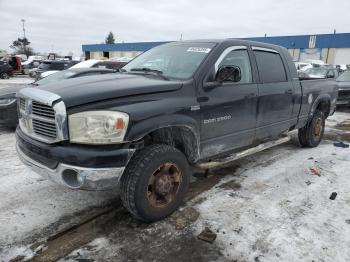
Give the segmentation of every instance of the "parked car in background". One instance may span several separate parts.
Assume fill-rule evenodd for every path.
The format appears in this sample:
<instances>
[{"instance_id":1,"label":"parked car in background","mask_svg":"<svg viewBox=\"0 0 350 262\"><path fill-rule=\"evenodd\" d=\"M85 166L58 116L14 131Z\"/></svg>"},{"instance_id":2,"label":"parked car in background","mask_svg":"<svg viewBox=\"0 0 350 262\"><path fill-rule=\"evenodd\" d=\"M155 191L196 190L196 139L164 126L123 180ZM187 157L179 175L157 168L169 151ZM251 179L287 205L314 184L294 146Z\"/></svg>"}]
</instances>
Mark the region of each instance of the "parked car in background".
<instances>
[{"instance_id":1,"label":"parked car in background","mask_svg":"<svg viewBox=\"0 0 350 262\"><path fill-rule=\"evenodd\" d=\"M309 63L303 62L294 62L295 66L297 70L301 70L305 67L308 66L312 67L313 66Z\"/></svg>"},{"instance_id":2,"label":"parked car in background","mask_svg":"<svg viewBox=\"0 0 350 262\"><path fill-rule=\"evenodd\" d=\"M8 63L13 69L13 74L22 74L22 60L21 56L17 55L13 56L12 56L8 58Z\"/></svg>"},{"instance_id":3,"label":"parked car in background","mask_svg":"<svg viewBox=\"0 0 350 262\"><path fill-rule=\"evenodd\" d=\"M322 60L310 59L309 59L304 62L311 64L311 65L315 65L322 66L327 64Z\"/></svg>"},{"instance_id":4,"label":"parked car in background","mask_svg":"<svg viewBox=\"0 0 350 262\"><path fill-rule=\"evenodd\" d=\"M30 69L37 68L44 59L42 56L29 56L28 60L22 62L22 73L25 74L29 74Z\"/></svg>"},{"instance_id":5,"label":"parked car in background","mask_svg":"<svg viewBox=\"0 0 350 262\"><path fill-rule=\"evenodd\" d=\"M343 64L339 65L334 65L334 67L338 70L339 74L340 74L348 69L346 64Z\"/></svg>"},{"instance_id":6,"label":"parked car in background","mask_svg":"<svg viewBox=\"0 0 350 262\"><path fill-rule=\"evenodd\" d=\"M337 105L345 105L350 106L350 70L346 70L348 71L344 71L336 80L338 83L338 94Z\"/></svg>"},{"instance_id":7,"label":"parked car in background","mask_svg":"<svg viewBox=\"0 0 350 262\"><path fill-rule=\"evenodd\" d=\"M324 66L328 66L328 64L326 64L321 60L307 60L303 63L305 64L298 70L302 71L306 71L307 69L323 67Z\"/></svg>"},{"instance_id":8,"label":"parked car in background","mask_svg":"<svg viewBox=\"0 0 350 262\"><path fill-rule=\"evenodd\" d=\"M106 60L102 60L90 59L89 60L83 61L71 67L74 68L102 68L118 70L128 63L129 61Z\"/></svg>"},{"instance_id":9,"label":"parked car in background","mask_svg":"<svg viewBox=\"0 0 350 262\"><path fill-rule=\"evenodd\" d=\"M0 89L0 125L6 126L11 128L16 127L18 123L17 108L16 92L20 90L23 86L21 85ZM33 87L40 86L58 81L79 77L97 75L115 73L115 70L108 69L94 68L90 68L86 69L70 69L57 72L47 77L30 84Z\"/></svg>"},{"instance_id":10,"label":"parked car in background","mask_svg":"<svg viewBox=\"0 0 350 262\"><path fill-rule=\"evenodd\" d=\"M12 66L11 66L5 61L4 60L0 60L0 79L6 79L10 78L13 74L13 70Z\"/></svg>"},{"instance_id":11,"label":"parked car in background","mask_svg":"<svg viewBox=\"0 0 350 262\"><path fill-rule=\"evenodd\" d=\"M36 77L36 70L37 72L38 68L31 68L33 69L29 69L28 72L29 77L34 78Z\"/></svg>"},{"instance_id":12,"label":"parked car in background","mask_svg":"<svg viewBox=\"0 0 350 262\"><path fill-rule=\"evenodd\" d=\"M299 78L302 74L304 76L303 78L321 79L328 78L337 78L339 75L339 73L337 69L328 67L313 67L315 68L310 68L304 71L300 72L299 73Z\"/></svg>"},{"instance_id":13,"label":"parked car in background","mask_svg":"<svg viewBox=\"0 0 350 262\"><path fill-rule=\"evenodd\" d=\"M68 69L69 68L78 63L77 61L63 60L45 60L40 64L38 68L35 72L35 76L36 80L38 80L56 72Z\"/></svg>"},{"instance_id":14,"label":"parked car in background","mask_svg":"<svg viewBox=\"0 0 350 262\"><path fill-rule=\"evenodd\" d=\"M50 83L62 80L79 77L97 75L113 73L117 72L116 71L111 69L99 68L72 68L65 70L57 72L56 72L52 74L33 83L32 84L32 85L39 86Z\"/></svg>"},{"instance_id":15,"label":"parked car in background","mask_svg":"<svg viewBox=\"0 0 350 262\"><path fill-rule=\"evenodd\" d=\"M134 59L135 58L125 57L112 57L114 58L110 58L109 61L123 62L127 63Z\"/></svg>"}]
</instances>

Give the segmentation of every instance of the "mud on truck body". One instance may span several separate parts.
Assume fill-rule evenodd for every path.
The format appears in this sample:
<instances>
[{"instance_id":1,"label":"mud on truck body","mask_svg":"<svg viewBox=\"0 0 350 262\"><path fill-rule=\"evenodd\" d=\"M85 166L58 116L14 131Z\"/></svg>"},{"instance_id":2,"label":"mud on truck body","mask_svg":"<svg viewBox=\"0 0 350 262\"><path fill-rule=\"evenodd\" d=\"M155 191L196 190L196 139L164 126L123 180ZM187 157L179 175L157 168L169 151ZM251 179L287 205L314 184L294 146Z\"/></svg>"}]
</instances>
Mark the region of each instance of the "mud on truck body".
<instances>
[{"instance_id":1,"label":"mud on truck body","mask_svg":"<svg viewBox=\"0 0 350 262\"><path fill-rule=\"evenodd\" d=\"M334 113L337 93L336 83L331 80L299 81L295 67L287 50L282 47L255 42L236 40L200 40L168 43L154 48L137 57L124 67L119 74L85 77L53 83L37 88L26 88L18 92L19 125L16 131L18 153L22 161L38 173L56 182L74 189L101 190L119 188L123 204L136 218L146 221L155 221L166 217L179 207L188 188L190 177L190 165L208 167L216 160L276 140L289 131L298 129L301 146L314 147L320 143L324 130L325 118Z\"/></svg>"}]
</instances>

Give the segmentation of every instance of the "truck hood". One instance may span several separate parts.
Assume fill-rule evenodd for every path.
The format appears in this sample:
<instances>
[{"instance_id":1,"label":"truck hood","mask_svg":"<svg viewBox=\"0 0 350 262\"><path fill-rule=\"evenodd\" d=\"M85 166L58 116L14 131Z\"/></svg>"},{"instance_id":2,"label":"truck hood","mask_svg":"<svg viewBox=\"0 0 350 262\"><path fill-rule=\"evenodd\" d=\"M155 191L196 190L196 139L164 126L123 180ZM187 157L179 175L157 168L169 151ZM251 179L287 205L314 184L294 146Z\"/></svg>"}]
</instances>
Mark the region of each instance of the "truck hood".
<instances>
[{"instance_id":1,"label":"truck hood","mask_svg":"<svg viewBox=\"0 0 350 262\"><path fill-rule=\"evenodd\" d=\"M169 81L161 79L156 76L139 74L124 74L115 73L109 74L74 78L55 82L40 86L39 89L45 90L56 94L60 96L64 102L67 108L93 102L122 97L134 95L140 95L150 93L165 92L180 89L182 85L182 81Z\"/></svg>"}]
</instances>

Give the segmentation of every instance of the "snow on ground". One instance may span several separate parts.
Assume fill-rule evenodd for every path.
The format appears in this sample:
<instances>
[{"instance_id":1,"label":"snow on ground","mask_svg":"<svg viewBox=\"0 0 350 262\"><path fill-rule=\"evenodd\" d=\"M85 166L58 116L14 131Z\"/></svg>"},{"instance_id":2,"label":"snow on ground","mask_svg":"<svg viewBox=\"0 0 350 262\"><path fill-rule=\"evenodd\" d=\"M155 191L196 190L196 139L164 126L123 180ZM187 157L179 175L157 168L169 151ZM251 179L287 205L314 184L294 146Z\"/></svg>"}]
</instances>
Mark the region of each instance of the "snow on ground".
<instances>
[{"instance_id":1,"label":"snow on ground","mask_svg":"<svg viewBox=\"0 0 350 262\"><path fill-rule=\"evenodd\" d=\"M16 77L12 77L9 79L0 79L0 90L3 87L14 85L19 85L23 84L24 85L34 82L34 79L27 76L14 76Z\"/></svg>"},{"instance_id":2,"label":"snow on ground","mask_svg":"<svg viewBox=\"0 0 350 262\"><path fill-rule=\"evenodd\" d=\"M113 199L117 196L117 192L108 191L102 192L93 192L72 190L45 180L25 167L20 161L16 153L15 146L15 137L13 132L7 132L0 129L0 161L1 165L0 174L0 194L1 198L0 203L0 255L2 248L7 249L14 244L19 245L23 242L26 243L37 236L44 232L51 233L57 227L61 225L78 219L77 213L97 207L103 207L109 200ZM62 221L56 225L57 221Z\"/></svg>"},{"instance_id":3,"label":"snow on ground","mask_svg":"<svg viewBox=\"0 0 350 262\"><path fill-rule=\"evenodd\" d=\"M301 148L294 142L276 147L234 162L234 165L241 165L237 171L227 168L213 172L227 175L218 185L187 203L184 208L190 207L196 209L200 214L197 221L180 232L171 226L171 219L149 225L146 229L126 234L119 224L102 237L101 245L89 244L74 251L61 261L77 261L77 259L90 259L98 261L133 261L140 258L140 261L170 261L178 259L182 261L342 261L350 261L350 148L336 148L331 140L326 140L317 148ZM208 244L195 238L206 226L218 235L213 244ZM350 119L350 115L346 113L337 113L326 122L333 123L333 127ZM335 200L328 199L333 192L337 193ZM152 231L153 238L148 237L147 231ZM152 243L152 251L144 243ZM319 175L312 173L311 169L319 171Z\"/></svg>"},{"instance_id":4,"label":"snow on ground","mask_svg":"<svg viewBox=\"0 0 350 262\"><path fill-rule=\"evenodd\" d=\"M296 149L281 159L265 167L257 166L246 171L238 178L233 178L240 186L239 190L217 187L204 194L207 200L196 207L201 215L196 227L198 234L205 225L218 232L217 244L224 250L224 254L228 259L243 261L350 261L350 225L348 221L350 217L350 149L337 148L331 143L325 142L317 148L311 149ZM310 170L313 166L320 170L320 176L312 175ZM329 199L332 192L338 192L337 198L333 201ZM233 179L229 178L221 184L229 182Z\"/></svg>"},{"instance_id":5,"label":"snow on ground","mask_svg":"<svg viewBox=\"0 0 350 262\"><path fill-rule=\"evenodd\" d=\"M204 193L185 205L200 211L199 219L183 231L176 231L168 220L155 223L144 229L127 225L129 220L125 221L116 228L107 228L111 233L102 236L88 245L82 247L71 254L74 258L84 257L94 258L101 262L107 259L114 261L124 261L129 256L142 254L146 251L153 256L161 252L165 262L167 258L197 256L197 261L205 261L205 255L213 259L220 254L220 261L350 261L350 149L337 148L329 141L324 141L319 147L312 149L301 148L294 143L286 144L234 162L241 167L235 172L229 169L214 171L228 174L221 184ZM33 254L29 253L28 245L49 235L65 225L77 222L84 212L90 213L92 208L102 206L117 197L117 192L91 192L70 190L43 179L23 166L15 153L15 138L13 132L0 128L0 185L0 262L21 253L29 258ZM197 235L206 225L218 234L216 241L211 245L195 239ZM327 121L327 132L333 131L340 124L350 120L350 113L337 113ZM153 251L149 251L143 238L147 239L148 243L154 242ZM320 176L310 174L312 167L320 171ZM335 200L328 199L332 191L338 193Z\"/></svg>"}]
</instances>

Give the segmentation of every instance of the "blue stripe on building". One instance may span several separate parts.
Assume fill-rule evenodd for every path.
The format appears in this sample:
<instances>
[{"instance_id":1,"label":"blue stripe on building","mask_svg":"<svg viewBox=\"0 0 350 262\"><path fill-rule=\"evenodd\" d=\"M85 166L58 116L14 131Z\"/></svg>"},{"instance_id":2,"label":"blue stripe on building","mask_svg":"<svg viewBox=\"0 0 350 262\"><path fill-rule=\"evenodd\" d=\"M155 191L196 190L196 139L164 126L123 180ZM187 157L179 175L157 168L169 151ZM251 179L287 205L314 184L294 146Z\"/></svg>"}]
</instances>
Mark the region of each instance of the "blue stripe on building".
<instances>
[{"instance_id":1,"label":"blue stripe on building","mask_svg":"<svg viewBox=\"0 0 350 262\"><path fill-rule=\"evenodd\" d=\"M85 51L95 52L99 52L122 51L120 52L129 51L140 51L142 52L161 44L168 43L166 42L135 42L133 43L102 44L82 45L82 49L85 53ZM283 46L289 49L304 49L309 48L310 35L300 35L296 36L285 36L263 37L243 38L249 40L256 41L278 45ZM350 48L350 33L338 33L336 34L322 34L316 35L316 39L314 48Z\"/></svg>"},{"instance_id":2,"label":"blue stripe on building","mask_svg":"<svg viewBox=\"0 0 350 262\"><path fill-rule=\"evenodd\" d=\"M112 51L122 51L120 52L129 51L145 51L154 47L161 44L168 43L166 42L137 42L133 43L127 43L107 44L98 44L82 45L82 51L98 52L105 51L105 52Z\"/></svg>"}]
</instances>

